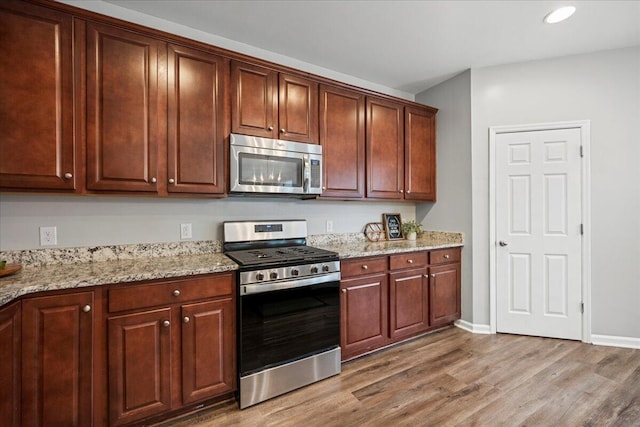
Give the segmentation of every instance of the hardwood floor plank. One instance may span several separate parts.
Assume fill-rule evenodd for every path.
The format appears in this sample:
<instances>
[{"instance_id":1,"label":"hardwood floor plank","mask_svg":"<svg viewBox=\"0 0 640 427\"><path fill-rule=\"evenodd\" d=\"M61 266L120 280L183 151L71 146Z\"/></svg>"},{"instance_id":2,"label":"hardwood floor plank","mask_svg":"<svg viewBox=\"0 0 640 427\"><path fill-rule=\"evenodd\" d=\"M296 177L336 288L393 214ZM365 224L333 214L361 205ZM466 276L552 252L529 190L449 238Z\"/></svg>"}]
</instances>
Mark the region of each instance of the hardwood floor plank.
<instances>
[{"instance_id":1,"label":"hardwood floor plank","mask_svg":"<svg viewBox=\"0 0 640 427\"><path fill-rule=\"evenodd\" d=\"M494 335L475 335L457 328L452 328L403 343L343 364L341 374L240 411L235 402L230 402L175 420L164 422L161 426L204 427L225 426L276 427L303 427L476 426L640 426L640 350L593 346L581 342L500 334Z\"/></svg>"}]
</instances>

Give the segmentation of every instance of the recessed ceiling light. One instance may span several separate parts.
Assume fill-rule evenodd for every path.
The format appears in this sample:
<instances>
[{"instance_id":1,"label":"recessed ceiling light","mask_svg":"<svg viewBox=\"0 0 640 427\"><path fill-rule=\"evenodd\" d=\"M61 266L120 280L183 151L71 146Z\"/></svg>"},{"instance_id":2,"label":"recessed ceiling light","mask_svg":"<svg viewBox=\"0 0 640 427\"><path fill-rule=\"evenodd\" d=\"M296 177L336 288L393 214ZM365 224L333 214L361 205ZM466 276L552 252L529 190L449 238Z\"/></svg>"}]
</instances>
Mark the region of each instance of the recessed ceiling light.
<instances>
[{"instance_id":1,"label":"recessed ceiling light","mask_svg":"<svg viewBox=\"0 0 640 427\"><path fill-rule=\"evenodd\" d=\"M566 6L557 9L551 12L545 16L544 21L546 23L552 24L560 22L565 20L574 14L577 9L573 6Z\"/></svg>"}]
</instances>

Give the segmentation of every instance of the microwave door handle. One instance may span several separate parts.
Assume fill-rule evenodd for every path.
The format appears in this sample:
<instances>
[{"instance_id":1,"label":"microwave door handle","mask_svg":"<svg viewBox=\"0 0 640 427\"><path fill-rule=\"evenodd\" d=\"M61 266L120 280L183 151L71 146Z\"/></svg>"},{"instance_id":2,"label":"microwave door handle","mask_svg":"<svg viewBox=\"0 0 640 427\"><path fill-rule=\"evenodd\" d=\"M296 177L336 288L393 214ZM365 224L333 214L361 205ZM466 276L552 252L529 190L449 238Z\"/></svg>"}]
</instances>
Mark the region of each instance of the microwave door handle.
<instances>
[{"instance_id":1,"label":"microwave door handle","mask_svg":"<svg viewBox=\"0 0 640 427\"><path fill-rule=\"evenodd\" d=\"M310 167L309 155L304 155L303 159L304 163L303 178L303 190L304 194L309 192L310 178L311 174Z\"/></svg>"}]
</instances>

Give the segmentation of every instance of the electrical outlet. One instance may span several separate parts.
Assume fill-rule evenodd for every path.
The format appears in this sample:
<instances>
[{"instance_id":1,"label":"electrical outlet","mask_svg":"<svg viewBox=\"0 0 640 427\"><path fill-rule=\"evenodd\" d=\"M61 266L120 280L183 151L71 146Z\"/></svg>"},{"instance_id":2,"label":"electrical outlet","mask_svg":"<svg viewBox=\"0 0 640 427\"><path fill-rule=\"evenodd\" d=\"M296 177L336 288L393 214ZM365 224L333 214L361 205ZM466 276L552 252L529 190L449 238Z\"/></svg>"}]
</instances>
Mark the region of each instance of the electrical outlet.
<instances>
[{"instance_id":1,"label":"electrical outlet","mask_svg":"<svg viewBox=\"0 0 640 427\"><path fill-rule=\"evenodd\" d=\"M333 221L331 220L327 220L326 223L326 232L333 232Z\"/></svg>"},{"instance_id":2,"label":"electrical outlet","mask_svg":"<svg viewBox=\"0 0 640 427\"><path fill-rule=\"evenodd\" d=\"M39 227L40 241L40 246L50 246L57 245L57 228L54 226L49 226L45 227Z\"/></svg>"},{"instance_id":3,"label":"electrical outlet","mask_svg":"<svg viewBox=\"0 0 640 427\"><path fill-rule=\"evenodd\" d=\"M184 240L185 239L191 239L192 237L192 224L188 223L189 224L181 224L180 227L180 238Z\"/></svg>"}]
</instances>

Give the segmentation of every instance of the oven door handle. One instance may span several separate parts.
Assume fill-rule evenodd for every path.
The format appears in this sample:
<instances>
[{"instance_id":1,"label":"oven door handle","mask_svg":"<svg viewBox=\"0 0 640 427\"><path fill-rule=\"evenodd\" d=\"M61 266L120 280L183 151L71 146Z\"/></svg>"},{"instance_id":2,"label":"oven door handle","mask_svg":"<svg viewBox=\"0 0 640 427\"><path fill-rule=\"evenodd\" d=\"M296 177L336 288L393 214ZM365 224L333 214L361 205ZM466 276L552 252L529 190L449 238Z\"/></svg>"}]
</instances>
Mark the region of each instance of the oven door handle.
<instances>
[{"instance_id":1,"label":"oven door handle","mask_svg":"<svg viewBox=\"0 0 640 427\"><path fill-rule=\"evenodd\" d=\"M326 283L340 281L340 272L334 272L324 275L301 279L270 283L244 285L240 286L240 294L241 296L275 291L309 286Z\"/></svg>"}]
</instances>

